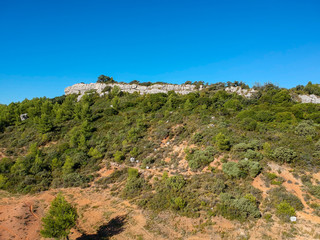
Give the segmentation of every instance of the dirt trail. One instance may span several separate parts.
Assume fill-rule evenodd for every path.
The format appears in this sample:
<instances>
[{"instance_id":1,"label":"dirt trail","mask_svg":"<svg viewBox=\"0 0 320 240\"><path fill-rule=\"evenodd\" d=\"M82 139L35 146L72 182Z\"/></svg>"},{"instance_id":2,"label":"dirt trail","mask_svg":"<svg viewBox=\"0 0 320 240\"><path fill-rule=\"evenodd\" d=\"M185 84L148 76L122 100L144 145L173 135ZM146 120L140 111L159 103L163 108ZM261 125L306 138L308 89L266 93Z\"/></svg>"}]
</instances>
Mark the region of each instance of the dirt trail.
<instances>
[{"instance_id":1,"label":"dirt trail","mask_svg":"<svg viewBox=\"0 0 320 240\"><path fill-rule=\"evenodd\" d=\"M261 192L262 190L262 196L264 200L267 196L267 191L271 188L268 188L265 184L265 183L262 178L262 175L260 174L255 178L254 179L252 183L252 186L260 190Z\"/></svg>"}]
</instances>

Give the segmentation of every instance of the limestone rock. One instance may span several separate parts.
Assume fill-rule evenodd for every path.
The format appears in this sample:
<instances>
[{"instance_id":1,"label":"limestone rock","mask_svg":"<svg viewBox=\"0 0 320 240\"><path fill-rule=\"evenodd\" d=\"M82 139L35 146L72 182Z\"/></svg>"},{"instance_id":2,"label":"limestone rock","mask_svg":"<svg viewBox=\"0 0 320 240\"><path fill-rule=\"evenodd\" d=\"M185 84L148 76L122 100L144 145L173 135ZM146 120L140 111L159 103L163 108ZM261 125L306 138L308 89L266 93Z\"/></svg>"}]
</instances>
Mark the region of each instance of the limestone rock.
<instances>
[{"instance_id":1,"label":"limestone rock","mask_svg":"<svg viewBox=\"0 0 320 240\"><path fill-rule=\"evenodd\" d=\"M27 113L23 113L25 114L21 114L20 117L21 121L24 121L29 118L28 117Z\"/></svg>"},{"instance_id":2,"label":"limestone rock","mask_svg":"<svg viewBox=\"0 0 320 240\"><path fill-rule=\"evenodd\" d=\"M298 95L299 100L300 98L301 103L311 103L320 104L320 97L313 94L311 95Z\"/></svg>"},{"instance_id":3,"label":"limestone rock","mask_svg":"<svg viewBox=\"0 0 320 240\"><path fill-rule=\"evenodd\" d=\"M253 94L257 92L256 90L252 89L243 89L240 87L236 87L233 86L225 88L225 92L226 91L230 93L237 93L237 94L247 98L251 98L253 95Z\"/></svg>"},{"instance_id":4,"label":"limestone rock","mask_svg":"<svg viewBox=\"0 0 320 240\"><path fill-rule=\"evenodd\" d=\"M191 85L163 84L156 84L149 86L142 86L135 84L121 84L117 83L113 84L97 83L83 84L85 83L79 83L66 88L65 91L65 95L74 94L79 94L78 102L86 92L95 91L101 96L107 93L104 89L109 85L112 89L116 86L120 88L124 92L132 93L137 92L141 94L141 95L145 94L166 93L170 91L174 91L180 94L187 94L193 92L198 91L195 85ZM201 90L202 86L198 89Z\"/></svg>"}]
</instances>

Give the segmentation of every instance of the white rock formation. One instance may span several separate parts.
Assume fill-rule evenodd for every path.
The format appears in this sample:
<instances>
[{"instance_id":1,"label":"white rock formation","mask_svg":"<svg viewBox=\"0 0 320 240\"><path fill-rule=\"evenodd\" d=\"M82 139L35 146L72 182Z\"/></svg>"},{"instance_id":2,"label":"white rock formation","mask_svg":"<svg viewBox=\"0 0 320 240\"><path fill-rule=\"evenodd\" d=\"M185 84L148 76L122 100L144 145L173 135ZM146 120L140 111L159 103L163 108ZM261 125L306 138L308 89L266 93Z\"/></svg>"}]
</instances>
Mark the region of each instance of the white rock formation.
<instances>
[{"instance_id":1,"label":"white rock formation","mask_svg":"<svg viewBox=\"0 0 320 240\"><path fill-rule=\"evenodd\" d=\"M320 97L313 94L311 95L298 95L299 99L300 99L301 103L311 103L320 104Z\"/></svg>"},{"instance_id":2,"label":"white rock formation","mask_svg":"<svg viewBox=\"0 0 320 240\"><path fill-rule=\"evenodd\" d=\"M251 98L255 92L257 92L256 90L252 89L243 89L240 87L236 87L233 86L225 88L225 92L226 91L230 93L237 93L237 94L247 98Z\"/></svg>"},{"instance_id":3,"label":"white rock formation","mask_svg":"<svg viewBox=\"0 0 320 240\"><path fill-rule=\"evenodd\" d=\"M185 84L187 85L167 84L157 84L149 86L142 86L135 84L122 84L114 83L116 84L94 83L86 84L82 83L79 83L66 88L65 91L65 95L74 94L79 94L78 99L79 101L85 93L89 91L94 90L101 96L107 93L102 91L108 86L113 87L117 86L124 92L132 93L137 92L141 94L141 95L149 93L149 94L160 93L166 93L170 91L174 91L180 94L187 94L193 92L198 91L195 85L191 85ZM201 85L199 90L203 89Z\"/></svg>"},{"instance_id":4,"label":"white rock formation","mask_svg":"<svg viewBox=\"0 0 320 240\"><path fill-rule=\"evenodd\" d=\"M117 86L124 92L132 93L137 92L141 94L141 95L145 94L166 93L170 91L174 91L180 94L186 94L198 91L202 89L202 86L200 86L200 89L196 89L196 86L187 84L186 85L168 84L157 84L149 86L142 86L135 84L121 84L117 83L113 84L97 83L83 84L85 83L80 83L67 87L65 90L65 95L74 94L79 94L78 102L86 92L94 90L101 96L108 93L103 91L107 86L113 87ZM225 91L231 93L236 93L242 96L247 98L251 98L257 91L253 89L243 89L240 87L234 87L233 86L225 88ZM293 99L302 103L311 103L320 104L320 97L312 94L313 95L299 95Z\"/></svg>"}]
</instances>

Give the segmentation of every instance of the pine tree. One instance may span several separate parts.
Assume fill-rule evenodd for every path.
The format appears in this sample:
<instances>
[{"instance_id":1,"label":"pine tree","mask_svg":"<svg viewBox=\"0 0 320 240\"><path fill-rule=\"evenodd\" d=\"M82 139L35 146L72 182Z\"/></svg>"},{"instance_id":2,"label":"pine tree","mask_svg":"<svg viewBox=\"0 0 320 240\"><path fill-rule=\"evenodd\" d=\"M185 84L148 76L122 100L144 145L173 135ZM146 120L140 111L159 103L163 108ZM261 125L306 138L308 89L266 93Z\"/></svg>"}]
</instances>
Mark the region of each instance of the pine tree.
<instances>
[{"instance_id":1,"label":"pine tree","mask_svg":"<svg viewBox=\"0 0 320 240\"><path fill-rule=\"evenodd\" d=\"M43 228L40 232L43 237L53 238L60 239L69 239L68 236L70 232L70 229L76 225L76 221L78 217L76 209L69 203L68 203L60 192L55 199L51 203L49 211L46 216L42 220L43 224Z\"/></svg>"}]
</instances>

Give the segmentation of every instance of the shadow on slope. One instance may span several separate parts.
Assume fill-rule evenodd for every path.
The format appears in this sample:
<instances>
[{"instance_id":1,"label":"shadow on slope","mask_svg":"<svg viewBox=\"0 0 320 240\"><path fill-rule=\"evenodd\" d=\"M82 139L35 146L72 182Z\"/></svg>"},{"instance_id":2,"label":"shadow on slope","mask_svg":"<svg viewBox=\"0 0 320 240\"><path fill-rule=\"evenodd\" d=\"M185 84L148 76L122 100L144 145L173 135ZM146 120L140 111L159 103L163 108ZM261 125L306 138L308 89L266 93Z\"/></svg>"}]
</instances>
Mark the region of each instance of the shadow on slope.
<instances>
[{"instance_id":1,"label":"shadow on slope","mask_svg":"<svg viewBox=\"0 0 320 240\"><path fill-rule=\"evenodd\" d=\"M124 224L125 226L127 216L125 215L121 216L118 216L110 220L108 223L101 226L99 228L96 234L84 234L80 237L75 240L101 240L108 239L113 236L119 234L123 231L124 231Z\"/></svg>"}]
</instances>

